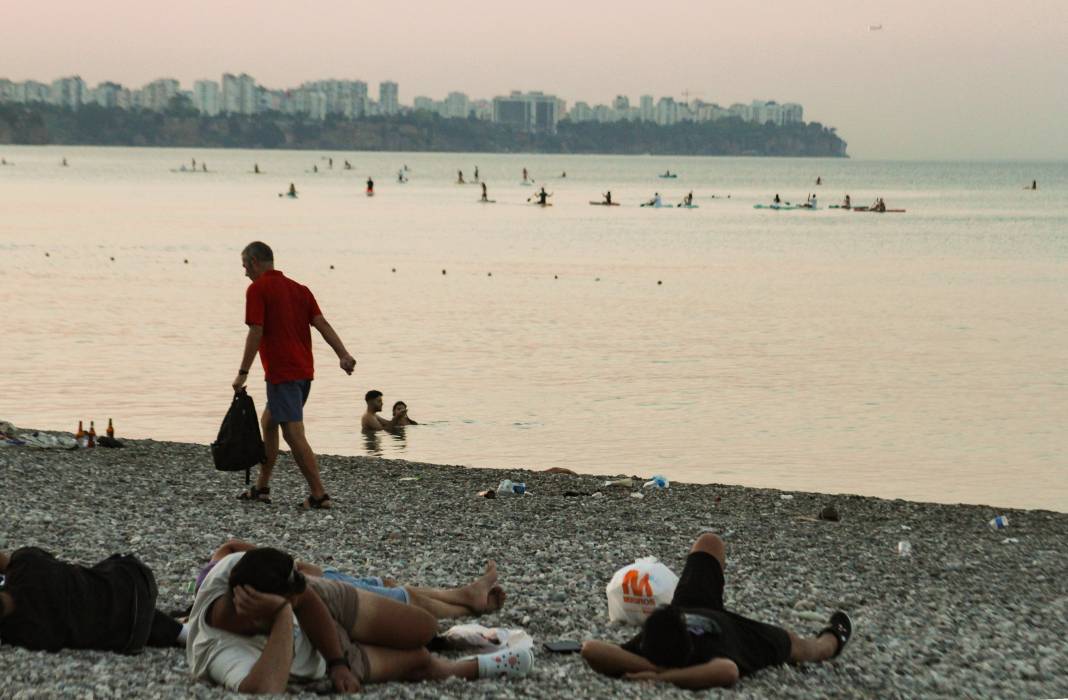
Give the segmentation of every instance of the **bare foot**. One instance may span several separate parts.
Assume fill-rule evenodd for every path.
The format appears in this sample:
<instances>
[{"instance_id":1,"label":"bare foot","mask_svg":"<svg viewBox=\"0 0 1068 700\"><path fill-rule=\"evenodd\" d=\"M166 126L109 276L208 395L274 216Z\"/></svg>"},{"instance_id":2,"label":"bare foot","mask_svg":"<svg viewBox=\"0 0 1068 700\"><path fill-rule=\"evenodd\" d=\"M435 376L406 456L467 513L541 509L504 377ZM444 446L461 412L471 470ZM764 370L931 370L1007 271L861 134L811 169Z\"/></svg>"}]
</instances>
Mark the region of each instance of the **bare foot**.
<instances>
[{"instance_id":1,"label":"bare foot","mask_svg":"<svg viewBox=\"0 0 1068 700\"><path fill-rule=\"evenodd\" d=\"M500 599L503 603L503 592L497 584L498 576L495 562L491 560L487 563L485 574L463 588L467 599L466 607L475 613L487 612L499 609L500 605L497 601L498 594L493 593L495 588L500 592Z\"/></svg>"},{"instance_id":2,"label":"bare foot","mask_svg":"<svg viewBox=\"0 0 1068 700\"><path fill-rule=\"evenodd\" d=\"M503 588L499 585L493 587L489 592L487 599L488 606L485 612L492 612L502 608L507 596Z\"/></svg>"}]
</instances>

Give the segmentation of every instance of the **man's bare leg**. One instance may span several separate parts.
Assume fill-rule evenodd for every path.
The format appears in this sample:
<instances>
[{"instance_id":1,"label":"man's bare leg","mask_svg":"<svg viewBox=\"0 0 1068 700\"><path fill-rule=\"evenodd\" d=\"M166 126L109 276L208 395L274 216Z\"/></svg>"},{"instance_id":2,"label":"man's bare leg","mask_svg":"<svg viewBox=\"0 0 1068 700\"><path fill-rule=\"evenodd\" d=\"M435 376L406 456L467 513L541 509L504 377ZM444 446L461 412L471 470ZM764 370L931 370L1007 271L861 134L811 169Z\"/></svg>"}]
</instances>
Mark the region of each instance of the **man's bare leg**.
<instances>
[{"instance_id":1,"label":"man's bare leg","mask_svg":"<svg viewBox=\"0 0 1068 700\"><path fill-rule=\"evenodd\" d=\"M473 582L463 587L447 589L405 586L415 605L418 598L421 602L428 601L432 608L425 608L440 619L450 617L459 617L477 613L492 612L501 608L506 597L502 588L497 585L498 575L495 562L491 560L487 564L485 573Z\"/></svg>"},{"instance_id":2,"label":"man's bare leg","mask_svg":"<svg viewBox=\"0 0 1068 700\"><path fill-rule=\"evenodd\" d=\"M261 417L261 428L263 435L266 461L260 465L256 481L256 488L261 490L269 487L269 483L276 463L279 451L279 425L273 422L269 409L265 408Z\"/></svg>"},{"instance_id":3,"label":"man's bare leg","mask_svg":"<svg viewBox=\"0 0 1068 700\"><path fill-rule=\"evenodd\" d=\"M312 496L318 499L325 495L325 490L322 484L315 454L306 439L302 421L289 421L281 425L282 434L292 453L294 459L307 482Z\"/></svg>"},{"instance_id":4,"label":"man's bare leg","mask_svg":"<svg viewBox=\"0 0 1068 700\"><path fill-rule=\"evenodd\" d=\"M478 678L478 662L472 658L466 661L454 661L430 654L425 648L400 650L371 645L362 645L368 656L369 668L369 681L373 683L393 681L408 681L439 680L454 676L472 680Z\"/></svg>"},{"instance_id":5,"label":"man's bare leg","mask_svg":"<svg viewBox=\"0 0 1068 700\"><path fill-rule=\"evenodd\" d=\"M834 655L838 647L838 641L834 634L830 632L823 633L817 637L807 638L802 638L792 632L788 631L791 642L790 660L792 663L815 662L826 660Z\"/></svg>"}]
</instances>

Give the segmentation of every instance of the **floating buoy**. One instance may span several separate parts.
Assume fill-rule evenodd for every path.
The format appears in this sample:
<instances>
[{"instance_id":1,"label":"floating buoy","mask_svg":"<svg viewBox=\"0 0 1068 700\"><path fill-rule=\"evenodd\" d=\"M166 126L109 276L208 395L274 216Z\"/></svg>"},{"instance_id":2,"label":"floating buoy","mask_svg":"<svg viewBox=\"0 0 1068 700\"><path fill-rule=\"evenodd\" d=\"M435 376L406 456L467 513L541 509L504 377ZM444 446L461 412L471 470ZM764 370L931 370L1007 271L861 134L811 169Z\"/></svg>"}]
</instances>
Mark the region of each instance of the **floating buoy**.
<instances>
[{"instance_id":1,"label":"floating buoy","mask_svg":"<svg viewBox=\"0 0 1068 700\"><path fill-rule=\"evenodd\" d=\"M46 252L45 255L45 257L50 257L50 253L48 252Z\"/></svg>"},{"instance_id":2,"label":"floating buoy","mask_svg":"<svg viewBox=\"0 0 1068 700\"><path fill-rule=\"evenodd\" d=\"M394 268L396 267L392 268L392 272L394 273L396 272L396 268Z\"/></svg>"},{"instance_id":3,"label":"floating buoy","mask_svg":"<svg viewBox=\"0 0 1068 700\"><path fill-rule=\"evenodd\" d=\"M554 275L554 279L558 279L558 275Z\"/></svg>"},{"instance_id":4,"label":"floating buoy","mask_svg":"<svg viewBox=\"0 0 1068 700\"><path fill-rule=\"evenodd\" d=\"M115 259L114 256L111 256L110 259L110 261L114 262Z\"/></svg>"},{"instance_id":5,"label":"floating buoy","mask_svg":"<svg viewBox=\"0 0 1068 700\"><path fill-rule=\"evenodd\" d=\"M188 264L188 259L183 259L183 263L186 264Z\"/></svg>"},{"instance_id":6,"label":"floating buoy","mask_svg":"<svg viewBox=\"0 0 1068 700\"><path fill-rule=\"evenodd\" d=\"M487 275L488 277L492 277L492 272L488 272Z\"/></svg>"},{"instance_id":7,"label":"floating buoy","mask_svg":"<svg viewBox=\"0 0 1068 700\"><path fill-rule=\"evenodd\" d=\"M660 285L662 285L662 281L660 280L658 280L657 284Z\"/></svg>"},{"instance_id":8,"label":"floating buoy","mask_svg":"<svg viewBox=\"0 0 1068 700\"><path fill-rule=\"evenodd\" d=\"M594 281L599 282L600 280L600 278L598 277L594 279L596 280Z\"/></svg>"},{"instance_id":9,"label":"floating buoy","mask_svg":"<svg viewBox=\"0 0 1068 700\"><path fill-rule=\"evenodd\" d=\"M329 267L329 269L333 270L334 268L335 270L335 266L332 263Z\"/></svg>"},{"instance_id":10,"label":"floating buoy","mask_svg":"<svg viewBox=\"0 0 1068 700\"><path fill-rule=\"evenodd\" d=\"M442 275L446 275L446 271L444 268L442 271Z\"/></svg>"}]
</instances>

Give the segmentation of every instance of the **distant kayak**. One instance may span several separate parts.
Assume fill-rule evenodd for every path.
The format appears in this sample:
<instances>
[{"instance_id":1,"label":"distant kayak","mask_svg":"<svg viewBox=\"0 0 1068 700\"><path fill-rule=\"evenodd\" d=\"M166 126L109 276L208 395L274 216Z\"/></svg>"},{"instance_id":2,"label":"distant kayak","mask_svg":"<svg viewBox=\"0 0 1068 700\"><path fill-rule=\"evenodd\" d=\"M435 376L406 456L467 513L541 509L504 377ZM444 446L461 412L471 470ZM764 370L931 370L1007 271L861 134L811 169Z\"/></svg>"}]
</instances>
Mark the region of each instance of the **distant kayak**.
<instances>
[{"instance_id":1,"label":"distant kayak","mask_svg":"<svg viewBox=\"0 0 1068 700\"><path fill-rule=\"evenodd\" d=\"M485 204L491 204L496 203L496 200L490 200L492 199L483 200L481 199L476 201L478 201L478 203Z\"/></svg>"},{"instance_id":2,"label":"distant kayak","mask_svg":"<svg viewBox=\"0 0 1068 700\"><path fill-rule=\"evenodd\" d=\"M619 202L616 202L592 201L588 201L590 205L599 206L620 206Z\"/></svg>"},{"instance_id":3,"label":"distant kayak","mask_svg":"<svg viewBox=\"0 0 1068 700\"><path fill-rule=\"evenodd\" d=\"M544 203L536 202L531 203L536 206L545 207L549 207L553 206L553 204L549 202Z\"/></svg>"},{"instance_id":4,"label":"distant kayak","mask_svg":"<svg viewBox=\"0 0 1068 700\"><path fill-rule=\"evenodd\" d=\"M664 179L675 179L678 177L676 173L672 173L670 174L658 174L658 177Z\"/></svg>"},{"instance_id":5,"label":"distant kayak","mask_svg":"<svg viewBox=\"0 0 1068 700\"><path fill-rule=\"evenodd\" d=\"M284 197L296 199L298 195L295 193L278 193L278 197Z\"/></svg>"},{"instance_id":6,"label":"distant kayak","mask_svg":"<svg viewBox=\"0 0 1068 700\"><path fill-rule=\"evenodd\" d=\"M828 209L835 209L850 210L854 208L851 206L841 205L835 204L837 205L830 205L829 204Z\"/></svg>"},{"instance_id":7,"label":"distant kayak","mask_svg":"<svg viewBox=\"0 0 1068 700\"><path fill-rule=\"evenodd\" d=\"M641 207L671 209L676 208L675 205L668 203L661 203L645 202L640 204Z\"/></svg>"},{"instance_id":8,"label":"distant kayak","mask_svg":"<svg viewBox=\"0 0 1068 700\"><path fill-rule=\"evenodd\" d=\"M677 204L676 206L677 208L694 209L699 208L699 205L695 204Z\"/></svg>"},{"instance_id":9,"label":"distant kayak","mask_svg":"<svg viewBox=\"0 0 1068 700\"><path fill-rule=\"evenodd\" d=\"M781 204L758 204L754 205L753 209L789 210L811 209L800 205L794 205L787 203Z\"/></svg>"},{"instance_id":10,"label":"distant kayak","mask_svg":"<svg viewBox=\"0 0 1068 700\"><path fill-rule=\"evenodd\" d=\"M906 213L906 209L889 209L881 210L872 209L868 207L859 207L852 210L859 213Z\"/></svg>"}]
</instances>

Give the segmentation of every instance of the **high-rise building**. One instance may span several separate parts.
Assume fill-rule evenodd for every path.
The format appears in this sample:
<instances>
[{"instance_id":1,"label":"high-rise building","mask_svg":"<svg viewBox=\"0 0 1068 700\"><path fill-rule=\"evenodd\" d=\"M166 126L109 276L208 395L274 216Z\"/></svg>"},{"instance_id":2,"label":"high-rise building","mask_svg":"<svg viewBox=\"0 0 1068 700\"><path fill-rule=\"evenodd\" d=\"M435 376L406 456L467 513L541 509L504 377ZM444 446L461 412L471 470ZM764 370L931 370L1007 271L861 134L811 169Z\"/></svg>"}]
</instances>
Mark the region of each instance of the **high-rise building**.
<instances>
[{"instance_id":1,"label":"high-rise building","mask_svg":"<svg viewBox=\"0 0 1068 700\"><path fill-rule=\"evenodd\" d=\"M623 95L617 95L613 101L612 108L618 111L624 111L629 109L630 105L628 96Z\"/></svg>"},{"instance_id":2,"label":"high-rise building","mask_svg":"<svg viewBox=\"0 0 1068 700\"><path fill-rule=\"evenodd\" d=\"M466 94L459 92L450 92L446 97L444 105L445 116L451 118L467 118L470 110L470 100Z\"/></svg>"},{"instance_id":3,"label":"high-rise building","mask_svg":"<svg viewBox=\"0 0 1068 700\"><path fill-rule=\"evenodd\" d=\"M222 76L222 111L228 113L250 115L256 113L258 105L256 86L255 80L249 75L243 73L239 76L227 73Z\"/></svg>"},{"instance_id":4,"label":"high-rise building","mask_svg":"<svg viewBox=\"0 0 1068 700\"><path fill-rule=\"evenodd\" d=\"M399 92L397 83L390 81L382 81L379 86L379 113L385 115L392 115L399 112Z\"/></svg>"},{"instance_id":5,"label":"high-rise building","mask_svg":"<svg viewBox=\"0 0 1068 700\"><path fill-rule=\"evenodd\" d=\"M803 106L797 103L786 103L782 105L782 124L786 125L803 123Z\"/></svg>"},{"instance_id":6,"label":"high-rise building","mask_svg":"<svg viewBox=\"0 0 1068 700\"><path fill-rule=\"evenodd\" d=\"M495 97L493 101L493 122L506 124L525 131L555 133L558 120L564 111L565 103L554 96L537 91L526 93L514 91L507 97Z\"/></svg>"},{"instance_id":7,"label":"high-rise building","mask_svg":"<svg viewBox=\"0 0 1068 700\"><path fill-rule=\"evenodd\" d=\"M83 103L87 95L87 89L83 80L78 75L54 80L51 84L49 91L49 97L48 101L57 106L69 109L78 110Z\"/></svg>"},{"instance_id":8,"label":"high-rise building","mask_svg":"<svg viewBox=\"0 0 1068 700\"><path fill-rule=\"evenodd\" d=\"M170 104L170 100L179 93L179 83L176 79L163 78L150 82L142 88L141 107L153 111L165 111Z\"/></svg>"},{"instance_id":9,"label":"high-rise building","mask_svg":"<svg viewBox=\"0 0 1068 700\"><path fill-rule=\"evenodd\" d=\"M105 82L100 84L90 92L90 101L104 108L115 108L120 107L121 94L125 91L122 86L113 82Z\"/></svg>"},{"instance_id":10,"label":"high-rise building","mask_svg":"<svg viewBox=\"0 0 1068 700\"><path fill-rule=\"evenodd\" d=\"M672 97L661 97L656 106L655 120L658 125L665 126L675 124L678 120L678 106Z\"/></svg>"},{"instance_id":11,"label":"high-rise building","mask_svg":"<svg viewBox=\"0 0 1068 700\"><path fill-rule=\"evenodd\" d=\"M195 108L200 112L208 116L217 116L221 111L219 83L211 80L199 80L194 82L193 97L193 103Z\"/></svg>"},{"instance_id":12,"label":"high-rise building","mask_svg":"<svg viewBox=\"0 0 1068 700\"><path fill-rule=\"evenodd\" d=\"M654 105L654 99L652 95L642 95L640 98L639 114L642 121L655 121L656 115Z\"/></svg>"}]
</instances>

